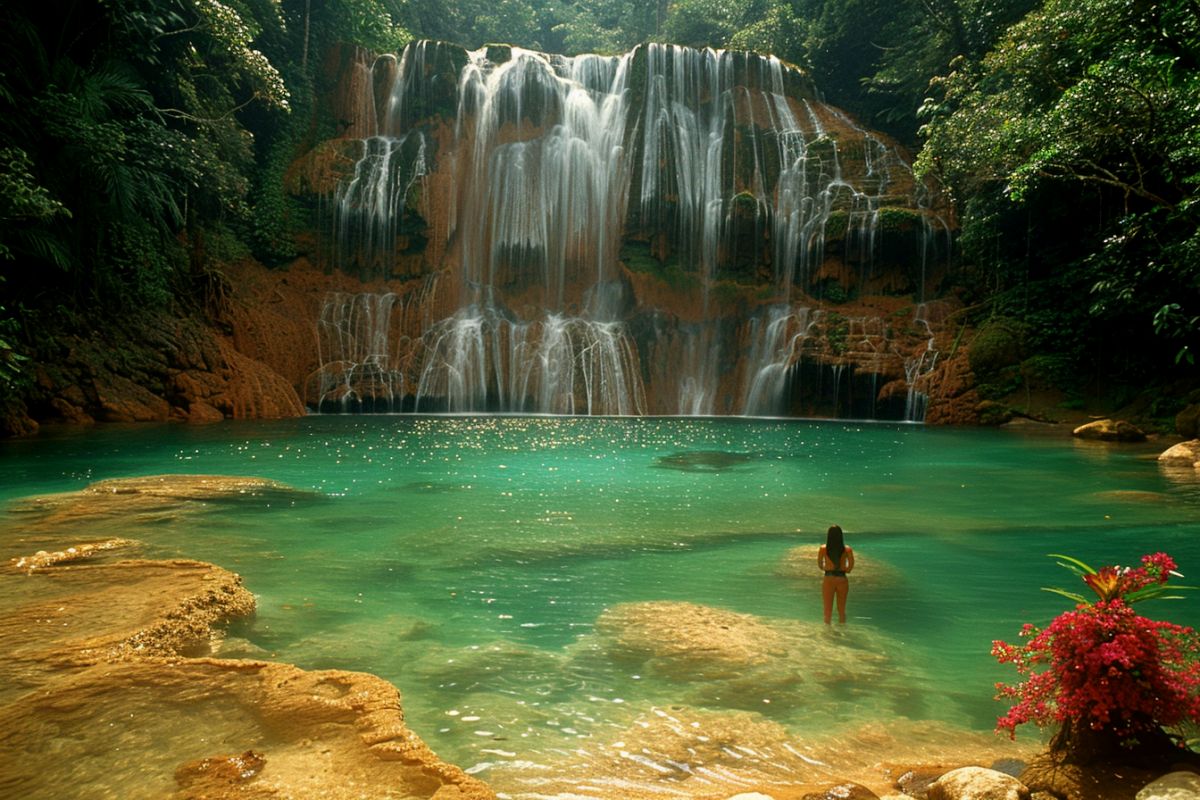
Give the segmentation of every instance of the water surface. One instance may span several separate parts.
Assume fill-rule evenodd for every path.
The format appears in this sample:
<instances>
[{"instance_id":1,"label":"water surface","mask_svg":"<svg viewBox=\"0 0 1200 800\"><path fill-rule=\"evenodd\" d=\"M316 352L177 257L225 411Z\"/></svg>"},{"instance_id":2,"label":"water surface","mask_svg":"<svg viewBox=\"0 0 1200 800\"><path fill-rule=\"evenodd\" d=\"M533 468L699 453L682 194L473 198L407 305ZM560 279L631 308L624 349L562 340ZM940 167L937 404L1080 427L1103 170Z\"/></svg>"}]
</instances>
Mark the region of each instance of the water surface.
<instances>
[{"instance_id":1,"label":"water surface","mask_svg":"<svg viewBox=\"0 0 1200 800\"><path fill-rule=\"evenodd\" d=\"M173 473L248 475L274 479L301 490L209 504L198 513L96 521L62 531L63 541L118 536L141 541L148 556L207 560L240 573L259 602L255 619L233 626L226 655L278 658L306 668L338 667L377 673L401 688L408 722L440 755L519 795L517 774L619 738L650 715L686 708L701 713L745 712L783 727L799 741L877 722L931 722L951 731L989 732L1002 708L991 699L993 682L1012 677L988 656L993 638L1014 639L1022 622L1047 623L1066 603L1038 587L1068 585L1073 578L1044 554L1064 552L1094 563L1135 564L1142 554L1162 550L1174 555L1186 575L1200 575L1200 486L1162 474L1152 457L1160 448L1079 443L1066 436L860 423L727 419L345 416L196 427L107 427L0 444L0 500L75 490L104 478ZM842 525L864 568L851 579L850 624L831 649L789 649L748 678L703 679L614 656L596 621L619 604L674 600L729 610L804 632L820 624L819 580L806 562L834 522ZM21 555L28 515L0 515L0 556ZM1200 603L1146 605L1145 613L1200 624ZM845 681L813 675L846 665Z\"/></svg>"}]
</instances>

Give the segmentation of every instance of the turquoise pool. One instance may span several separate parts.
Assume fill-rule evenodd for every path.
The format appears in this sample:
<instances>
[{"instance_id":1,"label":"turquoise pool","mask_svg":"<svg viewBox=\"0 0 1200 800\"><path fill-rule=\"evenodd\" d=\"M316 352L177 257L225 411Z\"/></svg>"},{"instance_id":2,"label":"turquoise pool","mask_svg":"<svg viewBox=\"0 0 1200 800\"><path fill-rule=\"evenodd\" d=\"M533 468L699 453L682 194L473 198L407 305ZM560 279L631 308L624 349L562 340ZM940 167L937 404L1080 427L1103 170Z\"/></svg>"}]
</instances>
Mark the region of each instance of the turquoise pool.
<instances>
[{"instance_id":1,"label":"turquoise pool","mask_svg":"<svg viewBox=\"0 0 1200 800\"><path fill-rule=\"evenodd\" d=\"M1144 552L1167 551L1187 577L1200 576L1200 484L1162 474L1153 458L1162 447L1082 444L1061 433L941 429L891 424L703 418L315 416L297 420L193 426L107 427L0 443L0 499L76 490L99 479L168 473L223 474L268 477L303 491L212 504L199 514L116 520L62 533L64 540L117 535L138 540L149 557L181 556L209 561L240 573L258 600L257 616L232 628L223 655L276 658L307 668L339 667L376 673L400 687L409 724L441 755L516 795L522 775L599 741L610 741L647 714L672 707L753 714L800 739L890 720L937 723L939 731L988 732L1001 708L991 699L993 682L1012 677L988 656L993 638L1014 638L1022 622L1046 623L1067 602L1038 588L1069 585L1073 578L1045 554L1062 551L1093 563L1134 564ZM849 649L845 679L815 678L803 644L772 654L749 678L671 673L671 661L641 662L613 654L611 631L598 631L597 620L621 605L669 601L709 606L812 632L821 620L818 579L809 559L833 522L841 524L863 567L852 579L847 630L827 645ZM1145 613L1200 625L1199 599L1145 606ZM21 515L0 515L0 550L6 558L20 554ZM854 664L879 663L860 675Z\"/></svg>"}]
</instances>

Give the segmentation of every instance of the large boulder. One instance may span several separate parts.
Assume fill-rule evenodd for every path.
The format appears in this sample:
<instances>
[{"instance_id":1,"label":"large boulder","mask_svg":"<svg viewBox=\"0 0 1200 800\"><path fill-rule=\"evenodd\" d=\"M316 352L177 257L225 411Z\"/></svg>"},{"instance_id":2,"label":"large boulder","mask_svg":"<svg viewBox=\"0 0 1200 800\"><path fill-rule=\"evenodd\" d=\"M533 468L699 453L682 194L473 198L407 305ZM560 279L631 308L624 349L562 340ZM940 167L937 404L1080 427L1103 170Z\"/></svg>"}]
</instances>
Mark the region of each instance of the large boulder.
<instances>
[{"instance_id":1,"label":"large boulder","mask_svg":"<svg viewBox=\"0 0 1200 800\"><path fill-rule=\"evenodd\" d=\"M1200 435L1200 403L1193 403L1186 407L1176 415L1175 422L1176 433L1186 438L1194 438Z\"/></svg>"},{"instance_id":2,"label":"large boulder","mask_svg":"<svg viewBox=\"0 0 1200 800\"><path fill-rule=\"evenodd\" d=\"M1116 442L1139 442L1147 440L1146 434L1136 426L1124 420L1115 420L1106 418L1081 425L1073 430L1073 435L1080 439Z\"/></svg>"},{"instance_id":3,"label":"large boulder","mask_svg":"<svg viewBox=\"0 0 1200 800\"><path fill-rule=\"evenodd\" d=\"M1020 780L1004 773L980 767L963 767L947 773L931 784L928 790L928 800L1028 800L1031 796L1030 790Z\"/></svg>"},{"instance_id":4,"label":"large boulder","mask_svg":"<svg viewBox=\"0 0 1200 800\"><path fill-rule=\"evenodd\" d=\"M1158 456L1158 460L1161 465L1171 467L1195 467L1200 466L1200 439L1194 439L1178 443Z\"/></svg>"},{"instance_id":5,"label":"large boulder","mask_svg":"<svg viewBox=\"0 0 1200 800\"><path fill-rule=\"evenodd\" d=\"M1143 787L1136 795L1136 800L1200 800L1200 775L1190 771L1175 771L1167 774Z\"/></svg>"}]
</instances>

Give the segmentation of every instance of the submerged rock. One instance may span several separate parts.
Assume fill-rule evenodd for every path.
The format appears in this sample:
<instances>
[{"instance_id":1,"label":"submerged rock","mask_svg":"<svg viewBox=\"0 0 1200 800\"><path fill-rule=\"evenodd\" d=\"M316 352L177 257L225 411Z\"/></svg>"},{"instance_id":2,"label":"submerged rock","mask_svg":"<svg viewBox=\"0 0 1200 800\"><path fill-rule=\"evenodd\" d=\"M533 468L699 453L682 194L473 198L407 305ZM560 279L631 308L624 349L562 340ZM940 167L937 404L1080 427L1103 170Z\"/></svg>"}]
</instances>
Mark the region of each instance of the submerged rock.
<instances>
[{"instance_id":1,"label":"submerged rock","mask_svg":"<svg viewBox=\"0 0 1200 800\"><path fill-rule=\"evenodd\" d=\"M600 659L663 684L674 698L682 702L713 708L744 709L777 709L780 714L804 706L810 720L835 719L838 702L883 702L915 709L929 702L930 688L913 684L914 670L905 667L903 645L867 627L831 629L821 623L767 618L684 602L660 601L617 605L603 612L592 634L578 639L571 652L581 662Z\"/></svg>"},{"instance_id":2,"label":"submerged rock","mask_svg":"<svg viewBox=\"0 0 1200 800\"><path fill-rule=\"evenodd\" d=\"M97 481L80 490L25 498L12 502L10 510L23 516L26 527L49 528L67 527L77 524L89 524L102 519L118 519L126 525L132 520L143 522L173 517L178 514L199 512L217 504L242 503L265 505L281 505L320 498L318 494L264 478L241 476L181 474L126 477Z\"/></svg>"},{"instance_id":3,"label":"submerged rock","mask_svg":"<svg viewBox=\"0 0 1200 800\"><path fill-rule=\"evenodd\" d=\"M204 562L178 560L174 561L125 561L116 563L50 567L27 577L3 577L0 589L0 649L7 657L0 662L0 700L12 692L39 684L60 669L93 665L105 661L154 656L207 655L219 634L213 631L217 624L252 613L255 599L242 585L240 576Z\"/></svg>"},{"instance_id":4,"label":"submerged rock","mask_svg":"<svg viewBox=\"0 0 1200 800\"><path fill-rule=\"evenodd\" d=\"M225 755L202 758L181 765L175 772L175 779L180 788L196 794L210 795L231 786L249 781L259 774L265 765L267 759L261 754L251 749L239 755Z\"/></svg>"},{"instance_id":5,"label":"submerged rock","mask_svg":"<svg viewBox=\"0 0 1200 800\"><path fill-rule=\"evenodd\" d=\"M438 759L405 724L396 688L372 675L338 671L306 672L286 664L202 659L175 661L156 660L103 664L51 681L40 690L0 708L0 795L34 800L83 796L192 798L303 797L330 800L383 796L484 800L495 796L484 784ZM242 752L241 757L225 755L231 749Z\"/></svg>"},{"instance_id":6,"label":"submerged rock","mask_svg":"<svg viewBox=\"0 0 1200 800\"><path fill-rule=\"evenodd\" d=\"M851 593L856 589L864 586L873 588L881 586L902 584L904 580L903 574L896 567L869 556L863 556L855 549L855 566L850 575ZM817 566L818 544L809 544L789 549L778 566L777 573L785 577L809 580L815 584L824 576Z\"/></svg>"},{"instance_id":7,"label":"submerged rock","mask_svg":"<svg viewBox=\"0 0 1200 800\"><path fill-rule=\"evenodd\" d=\"M870 792L879 796L893 796L896 778L919 765L939 765L918 770L937 776L966 763L991 763L1002 754L1024 754L1029 748L985 734L970 734L932 722L897 719L892 723L845 730L832 727L804 737L756 712L716 711L683 704L654 707L637 714L626 727L594 732L586 746L561 747L535 766L523 761L496 764L488 774L498 784L518 787L540 796L618 797L627 800L664 797L729 798L741 795L763 796L777 800L800 800L810 795L821 797L836 787L856 786L855 792ZM862 794L836 796L869 797Z\"/></svg>"},{"instance_id":8,"label":"submerged rock","mask_svg":"<svg viewBox=\"0 0 1200 800\"><path fill-rule=\"evenodd\" d=\"M396 687L371 675L339 671L307 672L290 665L208 658L222 622L252 613L255 601L237 575L210 564L179 560L102 563L49 563L32 573L0 572L0 714L0 796L50 800L66 797L163 797L177 800L317 797L338 800L378 795L465 800L488 800L496 796L486 785L439 760L405 724Z\"/></svg>"},{"instance_id":9,"label":"submerged rock","mask_svg":"<svg viewBox=\"0 0 1200 800\"><path fill-rule=\"evenodd\" d=\"M37 570L61 564L89 560L114 550L135 546L137 542L120 538L111 538L100 542L82 543L59 551L49 552L41 550L32 555L12 559L13 567L30 574Z\"/></svg>"},{"instance_id":10,"label":"submerged rock","mask_svg":"<svg viewBox=\"0 0 1200 800\"><path fill-rule=\"evenodd\" d=\"M722 472L729 471L746 464L752 461L754 457L750 454L724 451L686 451L659 457L654 466L661 468L672 469L688 472Z\"/></svg>"},{"instance_id":11,"label":"submerged rock","mask_svg":"<svg viewBox=\"0 0 1200 800\"><path fill-rule=\"evenodd\" d=\"M650 662L676 675L698 678L732 677L748 666L763 664L784 655L787 649L781 633L755 616L683 602L660 601L617 605L604 612L596 622L596 631L608 639L608 651L615 658Z\"/></svg>"}]
</instances>

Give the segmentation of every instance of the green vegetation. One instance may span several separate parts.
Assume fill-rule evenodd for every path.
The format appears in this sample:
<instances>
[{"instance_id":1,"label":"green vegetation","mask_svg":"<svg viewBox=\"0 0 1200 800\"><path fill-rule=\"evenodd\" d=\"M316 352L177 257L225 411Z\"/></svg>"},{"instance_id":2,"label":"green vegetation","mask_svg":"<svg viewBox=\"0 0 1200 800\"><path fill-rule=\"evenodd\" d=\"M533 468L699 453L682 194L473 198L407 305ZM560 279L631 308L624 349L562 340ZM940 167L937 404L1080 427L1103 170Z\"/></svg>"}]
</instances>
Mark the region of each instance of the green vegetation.
<instances>
[{"instance_id":1,"label":"green vegetation","mask_svg":"<svg viewBox=\"0 0 1200 800\"><path fill-rule=\"evenodd\" d=\"M923 106L925 144L917 165L948 187L963 210L961 245L980 285L976 289L1007 314L1021 317L1038 333L1030 348L1065 355L1076 372L1103 385L1143 385L1188 375L1200 332L1200 63L1200 16L1194 2L1127 2L1123 0L1049 0L1006 30L981 58L958 58L934 81L933 96Z\"/></svg>"},{"instance_id":2,"label":"green vegetation","mask_svg":"<svg viewBox=\"0 0 1200 800\"><path fill-rule=\"evenodd\" d=\"M850 324L847 318L836 312L829 312L826 317L825 336L829 346L835 354L840 355L846 351Z\"/></svg>"},{"instance_id":3,"label":"green vegetation","mask_svg":"<svg viewBox=\"0 0 1200 800\"><path fill-rule=\"evenodd\" d=\"M5 298L0 305L0 379L8 386L27 379L17 373L37 341L28 331L54 332L74 323L90 328L105 317L207 309L221 264L251 253L270 265L293 258L298 212L283 192L282 177L310 127L314 93L329 87L317 86L321 56L336 41L396 49L411 36L378 0L346 0L325 4L263 0L109 0L103 3L73 4L68 12L52 3L9 3L0 32L0 272Z\"/></svg>"},{"instance_id":4,"label":"green vegetation","mask_svg":"<svg viewBox=\"0 0 1200 800\"><path fill-rule=\"evenodd\" d=\"M336 79L321 67L337 44L396 52L413 36L449 40L472 48L495 42L565 53L619 53L648 40L771 52L808 70L825 98L916 151L918 169L949 196L961 227L954 269L939 288L957 292L975 310L971 325L1002 317L1023 326L1022 354L1050 357L1063 382L1092 393L1134 387L1194 387L1196 351L1200 346L1200 13L1195 0L608 0L122 0L74 5L68 14L49 4L20 0L7 6L0 45L0 382L18 383L37 330L109 314L206 309L224 259L248 253L268 265L286 264L296 253L296 234L310 220L281 187L295 155L337 127L324 104ZM697 276L644 254L625 262L676 287L694 286ZM917 212L889 205L879 215L884 234L920 230ZM848 197L835 197L826 230L829 243L846 237ZM879 263L914 264L915 253L897 251ZM831 139L810 144L810 154L833 154ZM1004 367L1029 380L1034 373L1018 360ZM449 83L430 95L432 104L454 96ZM857 143L842 136L839 155L849 159ZM462 60L463 51L444 47L436 58ZM749 214L746 198L734 197L734 209ZM636 61L630 86L641 92Z\"/></svg>"},{"instance_id":5,"label":"green vegetation","mask_svg":"<svg viewBox=\"0 0 1200 800\"><path fill-rule=\"evenodd\" d=\"M664 262L651 254L650 246L646 242L626 241L621 248L620 260L632 271L650 275L665 283L675 291L688 291L699 288L701 282L697 274L686 270L681 266L677 257L673 255Z\"/></svg>"}]
</instances>

